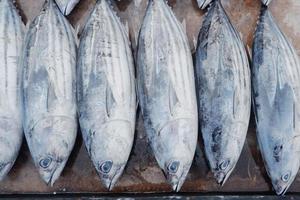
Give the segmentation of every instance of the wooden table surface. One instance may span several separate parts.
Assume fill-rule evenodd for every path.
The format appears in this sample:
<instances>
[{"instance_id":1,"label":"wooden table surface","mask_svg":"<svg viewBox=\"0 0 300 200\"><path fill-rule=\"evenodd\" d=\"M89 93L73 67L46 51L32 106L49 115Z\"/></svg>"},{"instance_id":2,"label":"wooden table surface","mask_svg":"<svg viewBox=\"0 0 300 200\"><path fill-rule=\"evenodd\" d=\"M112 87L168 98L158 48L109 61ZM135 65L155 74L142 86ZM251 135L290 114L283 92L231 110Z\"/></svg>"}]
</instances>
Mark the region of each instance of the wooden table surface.
<instances>
[{"instance_id":1,"label":"wooden table surface","mask_svg":"<svg viewBox=\"0 0 300 200\"><path fill-rule=\"evenodd\" d=\"M60 178L53 187L48 186L41 180L32 160L25 142L23 144L21 151L13 169L5 180L0 183L0 194L28 193L58 193L107 193L106 189L102 186L85 149L82 140L81 135L79 132L75 147L65 168ZM182 188L181 192L197 192L220 193L225 194L238 192L255 193L272 193L270 182L266 174L257 145L256 138L255 129L252 117L245 145L239 161L234 171L226 184L222 187L216 184L208 168L201 145L197 154L193 165L187 178L186 182ZM138 114L135 144L125 172L112 193L120 193L153 192L158 193L171 192L171 187L167 184L164 176L157 164L152 154L145 135L140 114ZM221 0L233 23L241 34L245 44L251 48L254 32L260 9L260 0ZM274 0L270 7L279 25L294 45L300 56L300 0ZM194 42L197 37L205 13L197 8L196 0L168 0L179 20L186 22L187 32L190 41L191 51L194 51ZM119 16L123 22L129 24L133 50L137 49L135 39L139 30L140 24L146 9L147 0L124 0L117 4ZM76 29L81 30L85 21L96 0L81 0L80 4L74 10L68 18L72 24ZM16 0L17 4L24 21L29 22L38 14L44 0ZM291 187L289 191L295 193L300 192L300 174ZM134 5L139 1L142 3L137 7Z\"/></svg>"}]
</instances>

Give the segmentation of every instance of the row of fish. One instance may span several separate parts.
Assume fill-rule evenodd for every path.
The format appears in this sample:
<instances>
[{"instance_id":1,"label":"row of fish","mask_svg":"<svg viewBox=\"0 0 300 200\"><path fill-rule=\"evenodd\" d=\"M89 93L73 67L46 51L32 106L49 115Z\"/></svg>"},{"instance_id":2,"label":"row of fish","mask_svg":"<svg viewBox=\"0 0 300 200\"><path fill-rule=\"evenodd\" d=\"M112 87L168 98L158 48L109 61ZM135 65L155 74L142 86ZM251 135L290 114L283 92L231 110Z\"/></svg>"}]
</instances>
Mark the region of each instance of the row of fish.
<instances>
[{"instance_id":1,"label":"row of fish","mask_svg":"<svg viewBox=\"0 0 300 200\"><path fill-rule=\"evenodd\" d=\"M296 52L276 24L267 6L271 2L264 0L254 39L251 77L248 58L243 43L221 4L220 0L197 0L200 8L205 9L209 6L198 38L195 71L186 33L170 8L164 0L150 0L146 12L138 40L137 61L137 78L135 78L135 68L128 33L107 0L98 0L83 30L79 45L73 29L64 16L71 12L79 0L46 0L41 12L29 25L24 41L25 28L11 0L0 0L0 57L1 61L0 72L0 179L4 178L15 162L22 141L23 129L34 162L45 182L52 185L59 177L73 148L77 133L77 115L86 148L99 175L102 182L109 190L113 189L125 167L133 145L137 104L140 105L146 132L157 162L165 174L174 191L180 191L192 163L196 148L199 128L202 133L206 155L211 169L218 183L223 185L233 171L241 153L245 141L250 115L252 97L257 127L258 143L276 194L283 195L294 180L300 165L298 153L300 149L299 130L298 120L300 109L297 104L299 96L300 65Z\"/></svg>"}]
</instances>

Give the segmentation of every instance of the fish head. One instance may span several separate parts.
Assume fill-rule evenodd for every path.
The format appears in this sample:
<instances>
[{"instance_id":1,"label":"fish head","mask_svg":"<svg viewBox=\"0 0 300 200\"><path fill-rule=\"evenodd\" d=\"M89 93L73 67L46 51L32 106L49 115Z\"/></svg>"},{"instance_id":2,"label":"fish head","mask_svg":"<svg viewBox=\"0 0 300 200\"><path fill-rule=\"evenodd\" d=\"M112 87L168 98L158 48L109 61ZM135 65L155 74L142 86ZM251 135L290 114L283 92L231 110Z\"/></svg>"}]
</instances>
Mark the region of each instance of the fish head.
<instances>
[{"instance_id":1,"label":"fish head","mask_svg":"<svg viewBox=\"0 0 300 200\"><path fill-rule=\"evenodd\" d=\"M297 175L298 170L300 165L298 157L300 152L294 150L298 147L296 147L290 143L283 143L279 142L273 143L271 141L270 150L267 156L265 156L266 165L266 169L270 178L271 178L272 184L274 189L278 195L283 195L285 194Z\"/></svg>"},{"instance_id":2,"label":"fish head","mask_svg":"<svg viewBox=\"0 0 300 200\"><path fill-rule=\"evenodd\" d=\"M91 133L92 137L91 143L89 147L89 151L91 158L99 176L102 183L108 190L112 190L117 182L121 176L127 163L132 148L134 137L134 131L130 122L125 120L114 120L99 126Z\"/></svg>"},{"instance_id":3,"label":"fish head","mask_svg":"<svg viewBox=\"0 0 300 200\"><path fill-rule=\"evenodd\" d=\"M75 121L68 118L60 117L54 117L50 118L41 119L32 130L29 139L27 135L29 148L34 160L36 166L41 176L46 183L52 186L59 177L64 167L73 148L75 142L77 129Z\"/></svg>"},{"instance_id":4,"label":"fish head","mask_svg":"<svg viewBox=\"0 0 300 200\"><path fill-rule=\"evenodd\" d=\"M21 125L18 125L14 119L5 117L6 118L0 118L0 181L4 179L10 170L14 163L18 154L19 149L21 145L22 139L22 130Z\"/></svg>"},{"instance_id":5,"label":"fish head","mask_svg":"<svg viewBox=\"0 0 300 200\"><path fill-rule=\"evenodd\" d=\"M211 0L197 0L198 6L200 9L204 9L213 1Z\"/></svg>"},{"instance_id":6,"label":"fish head","mask_svg":"<svg viewBox=\"0 0 300 200\"><path fill-rule=\"evenodd\" d=\"M209 136L210 139L208 143L210 146L210 148L206 148L207 153L206 154L211 168L215 178L218 184L223 185L225 184L234 169L236 164L238 160L243 146L243 142L238 139L227 134L222 134L222 130L216 127L212 133L212 137ZM207 139L205 143L207 143Z\"/></svg>"},{"instance_id":7,"label":"fish head","mask_svg":"<svg viewBox=\"0 0 300 200\"><path fill-rule=\"evenodd\" d=\"M155 156L167 179L174 191L178 192L181 188L185 180L188 173L193 160L197 143L197 124L196 120L190 119L179 119L167 123L167 124L162 127L158 134L158 137L153 138L152 144Z\"/></svg>"}]
</instances>

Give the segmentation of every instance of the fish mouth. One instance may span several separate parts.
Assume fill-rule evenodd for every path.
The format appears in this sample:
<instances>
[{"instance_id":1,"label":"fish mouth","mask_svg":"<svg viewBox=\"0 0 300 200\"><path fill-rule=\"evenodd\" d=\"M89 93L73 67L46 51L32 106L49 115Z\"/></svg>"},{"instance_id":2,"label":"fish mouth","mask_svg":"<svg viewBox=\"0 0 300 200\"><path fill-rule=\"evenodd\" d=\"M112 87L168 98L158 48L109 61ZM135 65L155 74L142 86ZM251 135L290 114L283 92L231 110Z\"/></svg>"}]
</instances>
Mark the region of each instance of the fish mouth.
<instances>
[{"instance_id":1,"label":"fish mouth","mask_svg":"<svg viewBox=\"0 0 300 200\"><path fill-rule=\"evenodd\" d=\"M12 166L12 163L10 162L6 162L8 163L1 163L0 166L0 181L2 181L6 176L9 172Z\"/></svg>"},{"instance_id":2,"label":"fish mouth","mask_svg":"<svg viewBox=\"0 0 300 200\"><path fill-rule=\"evenodd\" d=\"M179 177L178 177L175 175L171 176L173 175L170 176L169 181L171 185L174 192L179 192L181 189L185 181L185 178L188 172L188 170L183 170L183 171Z\"/></svg>"},{"instance_id":3,"label":"fish mouth","mask_svg":"<svg viewBox=\"0 0 300 200\"><path fill-rule=\"evenodd\" d=\"M115 171L114 175L111 177L106 177L100 176L100 178L103 184L108 191L112 191L114 188L121 175L123 170L125 166L123 166L121 167Z\"/></svg>"},{"instance_id":4,"label":"fish mouth","mask_svg":"<svg viewBox=\"0 0 300 200\"><path fill-rule=\"evenodd\" d=\"M284 187L278 186L274 185L276 186L273 186L275 191L278 196L284 196L292 183L293 182L290 183Z\"/></svg>"},{"instance_id":5,"label":"fish mouth","mask_svg":"<svg viewBox=\"0 0 300 200\"><path fill-rule=\"evenodd\" d=\"M64 165L60 164L62 165L56 165L56 166L51 173L44 173L40 173L42 178L47 185L53 187L54 184L58 178L59 178L62 171L64 167ZM48 175L50 174L50 176Z\"/></svg>"},{"instance_id":6,"label":"fish mouth","mask_svg":"<svg viewBox=\"0 0 300 200\"><path fill-rule=\"evenodd\" d=\"M234 168L231 169L231 170L226 173L221 171L214 172L214 177L219 185L220 185L222 188L230 176Z\"/></svg>"}]
</instances>

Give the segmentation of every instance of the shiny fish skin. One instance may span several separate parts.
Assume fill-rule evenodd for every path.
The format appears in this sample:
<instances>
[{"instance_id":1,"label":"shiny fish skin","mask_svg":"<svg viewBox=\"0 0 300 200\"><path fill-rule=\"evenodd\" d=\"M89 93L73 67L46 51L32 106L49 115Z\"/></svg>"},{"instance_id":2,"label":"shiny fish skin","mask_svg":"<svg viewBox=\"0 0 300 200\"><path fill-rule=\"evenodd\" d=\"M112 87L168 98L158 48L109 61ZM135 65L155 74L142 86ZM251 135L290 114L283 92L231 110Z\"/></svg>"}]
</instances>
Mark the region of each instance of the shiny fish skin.
<instances>
[{"instance_id":1,"label":"shiny fish skin","mask_svg":"<svg viewBox=\"0 0 300 200\"><path fill-rule=\"evenodd\" d=\"M258 143L265 163L266 169L272 181L273 187L278 195L284 195L295 178L299 169L300 159L299 155L300 147L300 128L299 124L300 108L299 102L300 98L300 65L298 56L290 43L281 31L267 8L263 6L259 22L256 30L253 47L253 56L252 79L253 89L254 109L256 117Z\"/></svg>"},{"instance_id":2,"label":"shiny fish skin","mask_svg":"<svg viewBox=\"0 0 300 200\"><path fill-rule=\"evenodd\" d=\"M197 0L198 6L200 9L204 9L214 0Z\"/></svg>"},{"instance_id":3,"label":"shiny fish skin","mask_svg":"<svg viewBox=\"0 0 300 200\"><path fill-rule=\"evenodd\" d=\"M271 2L273 0L261 0L263 4L268 6Z\"/></svg>"},{"instance_id":4,"label":"shiny fish skin","mask_svg":"<svg viewBox=\"0 0 300 200\"><path fill-rule=\"evenodd\" d=\"M43 9L30 25L29 29L26 36L22 61L22 67L24 67L23 80L23 90L24 130L27 142L35 164L38 169L41 176L46 183L53 185L60 175L73 148L76 137L77 129L76 106L76 42L71 25L60 12L53 0L46 0Z\"/></svg>"},{"instance_id":5,"label":"shiny fish skin","mask_svg":"<svg viewBox=\"0 0 300 200\"><path fill-rule=\"evenodd\" d=\"M67 16L68 15L71 13L74 8L79 2L81 0L55 0L62 13Z\"/></svg>"},{"instance_id":6,"label":"shiny fish skin","mask_svg":"<svg viewBox=\"0 0 300 200\"><path fill-rule=\"evenodd\" d=\"M86 147L101 180L108 190L112 190L117 181L122 174L125 167L132 148L134 137L135 128L136 100L134 71L134 65L128 35L116 14L110 7L106 0L98 0L96 5L86 25L81 38L78 56L78 103L81 128Z\"/></svg>"},{"instance_id":7,"label":"shiny fish skin","mask_svg":"<svg viewBox=\"0 0 300 200\"><path fill-rule=\"evenodd\" d=\"M206 156L209 162L210 167L218 183L223 185L232 173L241 153L245 140L249 123L251 104L251 89L249 63L243 44L238 34L232 25L219 0L217 0L211 5L205 18L199 34L196 56L196 83L198 96L199 116L199 122L204 142Z\"/></svg>"},{"instance_id":8,"label":"shiny fish skin","mask_svg":"<svg viewBox=\"0 0 300 200\"><path fill-rule=\"evenodd\" d=\"M24 33L24 25L16 9L11 0L0 0L0 78L0 180L3 180L13 165L17 157L22 141L23 136L22 119L21 96L20 90L21 88L21 78L22 70L18 64L21 51Z\"/></svg>"},{"instance_id":9,"label":"shiny fish skin","mask_svg":"<svg viewBox=\"0 0 300 200\"><path fill-rule=\"evenodd\" d=\"M138 95L147 134L157 161L159 165L164 171L166 176L174 191L179 191L184 182L191 165L196 148L198 131L197 110L193 65L192 58L186 35L170 8L164 0L154 0L149 3L143 23L139 38L137 61L138 67Z\"/></svg>"}]
</instances>

